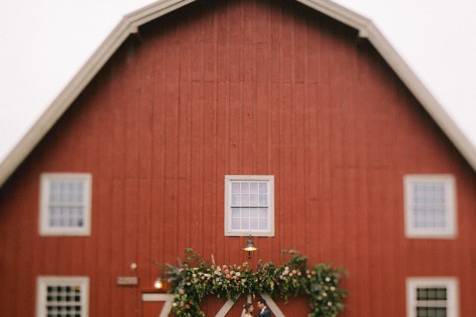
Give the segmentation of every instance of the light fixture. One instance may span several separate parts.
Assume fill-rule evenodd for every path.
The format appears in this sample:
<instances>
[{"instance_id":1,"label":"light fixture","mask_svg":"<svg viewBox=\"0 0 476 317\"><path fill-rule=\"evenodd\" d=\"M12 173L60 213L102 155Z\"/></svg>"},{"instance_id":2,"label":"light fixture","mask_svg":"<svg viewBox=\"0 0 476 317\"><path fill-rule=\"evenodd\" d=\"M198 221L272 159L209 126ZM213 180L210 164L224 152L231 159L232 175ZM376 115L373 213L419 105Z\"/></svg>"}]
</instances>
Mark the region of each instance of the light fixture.
<instances>
[{"instance_id":1,"label":"light fixture","mask_svg":"<svg viewBox=\"0 0 476 317\"><path fill-rule=\"evenodd\" d=\"M159 277L158 276L154 283L154 288L158 290L162 289L163 287L163 283L161 278Z\"/></svg>"},{"instance_id":2,"label":"light fixture","mask_svg":"<svg viewBox=\"0 0 476 317\"><path fill-rule=\"evenodd\" d=\"M256 251L257 249L253 242L251 234L250 234L247 240L246 245L242 250L248 253L248 259L251 259L252 252Z\"/></svg>"}]
</instances>

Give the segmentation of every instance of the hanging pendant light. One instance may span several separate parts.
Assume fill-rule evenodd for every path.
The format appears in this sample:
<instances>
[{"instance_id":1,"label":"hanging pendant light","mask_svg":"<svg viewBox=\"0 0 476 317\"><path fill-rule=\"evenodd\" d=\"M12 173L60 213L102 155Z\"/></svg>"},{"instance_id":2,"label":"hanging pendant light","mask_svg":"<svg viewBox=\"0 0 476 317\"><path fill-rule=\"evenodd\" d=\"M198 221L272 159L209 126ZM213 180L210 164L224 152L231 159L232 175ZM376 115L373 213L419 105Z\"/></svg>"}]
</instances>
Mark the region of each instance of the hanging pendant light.
<instances>
[{"instance_id":1,"label":"hanging pendant light","mask_svg":"<svg viewBox=\"0 0 476 317\"><path fill-rule=\"evenodd\" d=\"M247 240L245 247L243 248L243 252L244 251L248 253L248 259L251 259L252 252L254 252L258 249L257 248L254 244L251 234L250 234Z\"/></svg>"}]
</instances>

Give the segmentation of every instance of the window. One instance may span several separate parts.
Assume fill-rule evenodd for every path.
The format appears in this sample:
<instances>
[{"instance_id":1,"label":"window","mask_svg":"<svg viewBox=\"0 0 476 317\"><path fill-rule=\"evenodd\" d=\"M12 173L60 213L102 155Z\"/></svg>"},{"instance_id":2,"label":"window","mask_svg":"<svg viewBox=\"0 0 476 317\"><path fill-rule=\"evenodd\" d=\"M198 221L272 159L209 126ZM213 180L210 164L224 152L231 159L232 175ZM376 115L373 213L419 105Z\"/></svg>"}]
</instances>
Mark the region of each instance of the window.
<instances>
[{"instance_id":1,"label":"window","mask_svg":"<svg viewBox=\"0 0 476 317\"><path fill-rule=\"evenodd\" d=\"M88 317L88 303L89 281L88 277L39 277L37 283L37 317L58 317L62 316L77 317Z\"/></svg>"},{"instance_id":2,"label":"window","mask_svg":"<svg viewBox=\"0 0 476 317\"><path fill-rule=\"evenodd\" d=\"M88 174L43 174L41 178L40 219L40 235L90 235L91 176Z\"/></svg>"},{"instance_id":3,"label":"window","mask_svg":"<svg viewBox=\"0 0 476 317\"><path fill-rule=\"evenodd\" d=\"M405 190L405 218L406 236L412 238L455 238L457 229L456 224L455 182L453 177L449 175L409 175L404 178Z\"/></svg>"},{"instance_id":4,"label":"window","mask_svg":"<svg viewBox=\"0 0 476 317\"><path fill-rule=\"evenodd\" d=\"M274 236L274 176L267 176L253 175L255 176L241 175L237 176L233 175L229 175L225 177L225 235L230 236L242 236L251 234L255 236Z\"/></svg>"},{"instance_id":5,"label":"window","mask_svg":"<svg viewBox=\"0 0 476 317\"><path fill-rule=\"evenodd\" d=\"M453 278L409 278L407 281L407 317L458 317L458 293L457 280Z\"/></svg>"}]
</instances>

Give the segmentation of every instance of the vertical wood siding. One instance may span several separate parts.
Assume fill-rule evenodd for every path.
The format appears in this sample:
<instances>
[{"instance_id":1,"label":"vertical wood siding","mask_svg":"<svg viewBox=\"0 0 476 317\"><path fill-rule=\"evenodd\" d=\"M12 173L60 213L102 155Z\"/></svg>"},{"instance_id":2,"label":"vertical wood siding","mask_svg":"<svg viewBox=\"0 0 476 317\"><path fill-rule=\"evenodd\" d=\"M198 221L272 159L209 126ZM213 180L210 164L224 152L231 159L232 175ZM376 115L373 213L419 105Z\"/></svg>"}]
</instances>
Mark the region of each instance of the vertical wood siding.
<instances>
[{"instance_id":1,"label":"vertical wood siding","mask_svg":"<svg viewBox=\"0 0 476 317\"><path fill-rule=\"evenodd\" d=\"M208 257L212 253L219 263L239 263L245 260L243 237L224 237L224 175L229 174L275 174L276 237L255 239L259 249L256 259L280 261L280 250L294 248L309 256L310 264L322 261L347 268L349 275L344 284L350 293L344 316L405 316L405 277L410 276L456 276L460 283L461 316L476 316L476 305L473 299L476 289L476 176L472 170L408 91L365 40L358 39L356 32L292 1L200 1L141 28L139 34L126 42L58 123L0 191L0 316L34 316L35 280L38 275L84 275L90 277L90 316L141 316L140 292L151 287L162 262L174 262L187 246ZM448 173L456 175L459 235L455 240L410 240L404 238L403 215L403 176L408 173ZM41 172L89 172L93 176L92 235L88 237L38 237L39 180ZM134 274L140 277L140 287L117 287L115 277ZM292 315L303 315L305 302L299 301L282 309ZM212 301L205 305L210 313L220 306ZM136 274L129 269L132 262L139 264Z\"/></svg>"}]
</instances>

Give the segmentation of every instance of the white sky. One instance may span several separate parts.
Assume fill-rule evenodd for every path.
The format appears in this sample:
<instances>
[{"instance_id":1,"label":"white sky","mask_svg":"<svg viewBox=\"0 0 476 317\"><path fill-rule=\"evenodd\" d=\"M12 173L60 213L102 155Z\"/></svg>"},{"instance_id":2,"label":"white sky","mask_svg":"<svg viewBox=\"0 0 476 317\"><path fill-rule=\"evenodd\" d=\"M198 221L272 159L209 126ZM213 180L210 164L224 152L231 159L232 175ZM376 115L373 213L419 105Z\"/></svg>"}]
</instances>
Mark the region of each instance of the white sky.
<instances>
[{"instance_id":1,"label":"white sky","mask_svg":"<svg viewBox=\"0 0 476 317\"><path fill-rule=\"evenodd\" d=\"M10 0L0 3L0 161L7 155L34 123L124 15L152 2L151 0ZM476 147L476 34L476 2L472 0L454 0L450 2L441 0L336 0L341 4L369 18L373 21L439 101Z\"/></svg>"}]
</instances>

